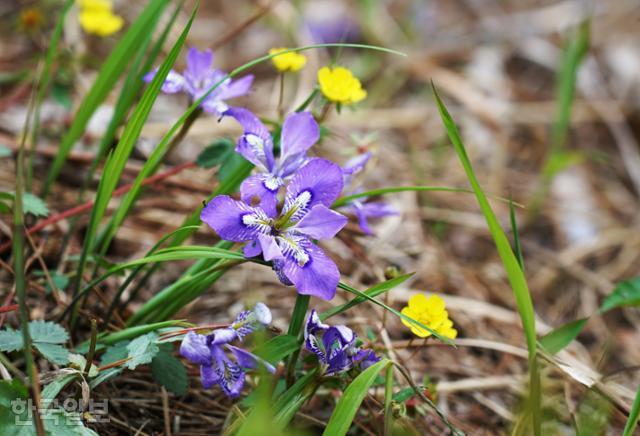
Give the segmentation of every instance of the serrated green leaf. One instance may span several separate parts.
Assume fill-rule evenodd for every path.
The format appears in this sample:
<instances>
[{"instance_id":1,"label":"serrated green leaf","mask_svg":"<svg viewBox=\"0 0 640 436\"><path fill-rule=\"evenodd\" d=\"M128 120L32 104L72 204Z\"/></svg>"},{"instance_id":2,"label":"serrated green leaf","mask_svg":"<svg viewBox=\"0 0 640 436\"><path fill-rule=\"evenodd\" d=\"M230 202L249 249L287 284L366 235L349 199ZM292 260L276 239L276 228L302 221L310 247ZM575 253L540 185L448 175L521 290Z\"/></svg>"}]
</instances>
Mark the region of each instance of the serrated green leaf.
<instances>
[{"instance_id":1,"label":"serrated green leaf","mask_svg":"<svg viewBox=\"0 0 640 436\"><path fill-rule=\"evenodd\" d=\"M29 323L29 331L34 342L56 344L61 344L67 341L69 338L67 331L59 324L53 322L41 320L36 320Z\"/></svg>"},{"instance_id":2,"label":"serrated green leaf","mask_svg":"<svg viewBox=\"0 0 640 436\"><path fill-rule=\"evenodd\" d=\"M44 201L40 198L30 193L26 192L23 195L23 210L25 214L31 214L38 217L45 217L49 215L49 210L47 206Z\"/></svg>"},{"instance_id":3,"label":"serrated green leaf","mask_svg":"<svg viewBox=\"0 0 640 436\"><path fill-rule=\"evenodd\" d=\"M4 158L7 157L12 156L12 150L8 147L4 145L0 144L0 158Z\"/></svg>"},{"instance_id":4,"label":"serrated green leaf","mask_svg":"<svg viewBox=\"0 0 640 436\"><path fill-rule=\"evenodd\" d=\"M159 352L159 348L156 342L158 336L154 331L132 340L127 347L129 360L124 364L128 369L132 370L141 365L151 363L153 359Z\"/></svg>"},{"instance_id":5,"label":"serrated green leaf","mask_svg":"<svg viewBox=\"0 0 640 436\"><path fill-rule=\"evenodd\" d=\"M632 306L636 306L640 305L640 277L636 277L618 283L612 292L604 300L599 310L600 314L612 309L620 307Z\"/></svg>"},{"instance_id":6,"label":"serrated green leaf","mask_svg":"<svg viewBox=\"0 0 640 436\"><path fill-rule=\"evenodd\" d=\"M128 357L128 346L131 341L123 341L117 343L114 345L107 348L101 359L101 366L105 366L112 363L119 361Z\"/></svg>"},{"instance_id":7,"label":"serrated green leaf","mask_svg":"<svg viewBox=\"0 0 640 436\"><path fill-rule=\"evenodd\" d=\"M567 323L553 330L542 337L541 337L539 341L543 348L552 354L556 354L568 345L576 338L588 320L588 318L584 318Z\"/></svg>"},{"instance_id":8,"label":"serrated green leaf","mask_svg":"<svg viewBox=\"0 0 640 436\"><path fill-rule=\"evenodd\" d=\"M0 330L0 351L6 352L10 352L19 350L23 348L23 339L21 331L9 330Z\"/></svg>"},{"instance_id":9,"label":"serrated green leaf","mask_svg":"<svg viewBox=\"0 0 640 436\"><path fill-rule=\"evenodd\" d=\"M206 147L198 156L196 160L197 165L203 168L211 168L223 162L227 157L227 153L233 152L234 144L229 138L223 138Z\"/></svg>"},{"instance_id":10,"label":"serrated green leaf","mask_svg":"<svg viewBox=\"0 0 640 436\"><path fill-rule=\"evenodd\" d=\"M323 433L323 436L335 436L346 435L353 422L355 416L369 389L375 381L380 371L392 364L387 358L382 360L371 366L356 377L345 390L343 395L339 400Z\"/></svg>"},{"instance_id":11,"label":"serrated green leaf","mask_svg":"<svg viewBox=\"0 0 640 436\"><path fill-rule=\"evenodd\" d=\"M69 351L65 348L57 344L48 343L34 342L34 346L45 358L51 362L59 365L63 365L69 363Z\"/></svg>"},{"instance_id":12,"label":"serrated green leaf","mask_svg":"<svg viewBox=\"0 0 640 436\"><path fill-rule=\"evenodd\" d=\"M187 372L185 366L170 352L162 350L153 359L151 363L151 369L154 379L168 390L178 395L183 395L187 392L188 382Z\"/></svg>"}]
</instances>

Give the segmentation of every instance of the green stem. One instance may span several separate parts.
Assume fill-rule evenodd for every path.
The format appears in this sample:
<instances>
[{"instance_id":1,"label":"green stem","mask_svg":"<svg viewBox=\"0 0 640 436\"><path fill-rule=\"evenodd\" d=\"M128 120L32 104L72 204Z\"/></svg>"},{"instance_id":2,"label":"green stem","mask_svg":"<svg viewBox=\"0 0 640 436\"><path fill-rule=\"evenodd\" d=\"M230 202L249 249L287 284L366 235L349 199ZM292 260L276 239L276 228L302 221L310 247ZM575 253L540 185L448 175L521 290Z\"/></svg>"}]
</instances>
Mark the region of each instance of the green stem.
<instances>
[{"instance_id":1,"label":"green stem","mask_svg":"<svg viewBox=\"0 0 640 436\"><path fill-rule=\"evenodd\" d=\"M310 296L298 294L296 300L289 327L288 334L292 336L298 337L300 336L308 308L310 299ZM300 351L299 349L290 355L287 365L286 380L288 388L292 385L294 378L295 367Z\"/></svg>"},{"instance_id":2,"label":"green stem","mask_svg":"<svg viewBox=\"0 0 640 436\"><path fill-rule=\"evenodd\" d=\"M16 295L18 300L21 330L23 339L23 348L27 374L29 378L30 392L35 404L35 412L33 416L38 436L44 436L44 427L39 414L41 396L37 369L32 349L32 342L29 330L29 312L26 301L26 282L24 253L25 233L23 222L23 205L24 171L25 160L24 155L25 142L30 122L34 101L32 97L18 154L16 166L16 180L13 210L13 238L12 253Z\"/></svg>"},{"instance_id":3,"label":"green stem","mask_svg":"<svg viewBox=\"0 0 640 436\"><path fill-rule=\"evenodd\" d=\"M313 101L318 94L319 91L317 87L313 89L313 90L309 96L299 107L295 109L295 112L301 112L305 110Z\"/></svg>"},{"instance_id":4,"label":"green stem","mask_svg":"<svg viewBox=\"0 0 640 436\"><path fill-rule=\"evenodd\" d=\"M96 346L97 340L97 323L95 319L91 319L91 332L90 345L86 360L86 364L84 370L85 378L89 374L95 353Z\"/></svg>"},{"instance_id":5,"label":"green stem","mask_svg":"<svg viewBox=\"0 0 640 436\"><path fill-rule=\"evenodd\" d=\"M392 404L393 390L393 384L394 380L393 375L393 365L389 365L386 370L385 394L384 407L385 405L384 420L385 418L384 427L384 435L389 436L392 434L393 422L393 414L391 408Z\"/></svg>"}]
</instances>

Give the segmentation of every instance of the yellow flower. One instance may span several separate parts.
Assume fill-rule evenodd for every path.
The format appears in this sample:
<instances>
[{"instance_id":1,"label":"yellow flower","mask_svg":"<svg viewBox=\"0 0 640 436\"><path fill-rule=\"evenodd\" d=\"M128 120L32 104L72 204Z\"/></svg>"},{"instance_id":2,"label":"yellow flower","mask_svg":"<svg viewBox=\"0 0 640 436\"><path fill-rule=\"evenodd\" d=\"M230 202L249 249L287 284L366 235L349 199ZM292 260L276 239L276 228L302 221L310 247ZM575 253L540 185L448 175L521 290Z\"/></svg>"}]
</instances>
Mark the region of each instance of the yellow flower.
<instances>
[{"instance_id":1,"label":"yellow flower","mask_svg":"<svg viewBox=\"0 0 640 436\"><path fill-rule=\"evenodd\" d=\"M297 52L288 52L270 59L278 71L283 72L288 72L286 71L294 72L298 71L304 67L307 60L305 56ZM269 52L270 55L276 54L289 49L285 48L272 48Z\"/></svg>"},{"instance_id":2,"label":"yellow flower","mask_svg":"<svg viewBox=\"0 0 640 436\"><path fill-rule=\"evenodd\" d=\"M322 94L330 101L342 104L351 104L356 103L364 99L368 95L357 78L353 76L352 72L346 68L337 66L339 67L323 67L318 72L318 80Z\"/></svg>"},{"instance_id":3,"label":"yellow flower","mask_svg":"<svg viewBox=\"0 0 640 436\"><path fill-rule=\"evenodd\" d=\"M419 322L433 330L441 336L452 339L456 338L458 332L453 327L453 322L449 319L444 300L440 297L432 294L429 298L422 294L417 294L409 299L408 306L402 309L401 313ZM402 323L409 327L413 333L419 337L424 338L428 337L432 334L427 330L415 325L402 318Z\"/></svg>"},{"instance_id":4,"label":"yellow flower","mask_svg":"<svg viewBox=\"0 0 640 436\"><path fill-rule=\"evenodd\" d=\"M95 34L103 37L108 36L116 32L122 28L124 21L120 16L113 14L111 1L106 0L79 0L81 10L79 20L82 27L87 33Z\"/></svg>"}]
</instances>

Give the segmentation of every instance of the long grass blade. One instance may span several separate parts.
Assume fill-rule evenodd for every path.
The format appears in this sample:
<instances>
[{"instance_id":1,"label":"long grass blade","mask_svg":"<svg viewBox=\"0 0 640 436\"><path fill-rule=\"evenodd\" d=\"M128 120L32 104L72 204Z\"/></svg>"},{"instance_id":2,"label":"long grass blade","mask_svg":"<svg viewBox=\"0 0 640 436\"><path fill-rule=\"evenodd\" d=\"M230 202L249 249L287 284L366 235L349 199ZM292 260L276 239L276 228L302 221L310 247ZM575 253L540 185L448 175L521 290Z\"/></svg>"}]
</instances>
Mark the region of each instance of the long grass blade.
<instances>
[{"instance_id":1,"label":"long grass blade","mask_svg":"<svg viewBox=\"0 0 640 436\"><path fill-rule=\"evenodd\" d=\"M121 139L105 165L105 169L100 181L94 206L86 233L82 251L78 265L74 286L74 297L76 296L83 278L83 272L88 254L93 248L94 240L99 224L106 210L107 206L130 154L142 130L144 124L159 93L165 78L172 67L185 41L198 8L194 8L190 19L148 88L143 95L123 133Z\"/></svg>"},{"instance_id":2,"label":"long grass blade","mask_svg":"<svg viewBox=\"0 0 640 436\"><path fill-rule=\"evenodd\" d=\"M169 0L155 0L150 2L138 18L131 26L115 47L101 68L95 82L77 110L73 123L63 138L58 152L52 164L43 188L43 197L47 196L50 191L52 183L56 180L68 155L75 144L84 133L91 116L111 91L139 47L139 43L154 25L169 2Z\"/></svg>"},{"instance_id":3,"label":"long grass blade","mask_svg":"<svg viewBox=\"0 0 640 436\"><path fill-rule=\"evenodd\" d=\"M535 435L541 435L541 404L540 381L537 359L537 345L535 325L535 315L532 300L524 273L518 261L511 248L509 241L501 227L476 177L456 125L440 98L434 85L432 87L440 115L448 135L461 162L470 183L474 191L507 274L511 287L513 291L525 334L529 354L530 397L531 413L533 425L533 431Z\"/></svg>"}]
</instances>

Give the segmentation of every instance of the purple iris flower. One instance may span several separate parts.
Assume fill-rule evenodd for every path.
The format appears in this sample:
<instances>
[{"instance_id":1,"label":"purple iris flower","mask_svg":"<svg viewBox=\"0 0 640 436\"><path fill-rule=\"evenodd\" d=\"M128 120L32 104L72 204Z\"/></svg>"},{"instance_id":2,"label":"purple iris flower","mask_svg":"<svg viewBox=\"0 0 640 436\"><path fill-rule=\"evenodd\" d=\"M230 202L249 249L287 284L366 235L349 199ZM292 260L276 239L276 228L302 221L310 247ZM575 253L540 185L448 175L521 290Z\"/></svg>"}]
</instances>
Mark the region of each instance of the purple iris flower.
<instances>
[{"instance_id":1,"label":"purple iris flower","mask_svg":"<svg viewBox=\"0 0 640 436\"><path fill-rule=\"evenodd\" d=\"M306 349L316 355L323 368L326 375L335 375L349 370L358 364L362 370L370 366L380 360L372 350L363 350L356 346L356 334L349 328L343 325L332 326L322 323L315 309L313 309L307 321L304 334L305 344Z\"/></svg>"},{"instance_id":2,"label":"purple iris flower","mask_svg":"<svg viewBox=\"0 0 640 436\"><path fill-rule=\"evenodd\" d=\"M368 223L368 219L373 218L381 218L386 216L395 215L398 213L396 209L384 202L378 201L370 202L366 202L366 197L352 200L347 205L342 207L343 210L353 213L356 217L361 230L367 235L372 235L373 233ZM372 156L371 152L365 152L347 161L343 168L344 182L345 186L351 185L356 174L362 171ZM362 188L352 190L352 194L362 192Z\"/></svg>"},{"instance_id":3,"label":"purple iris flower","mask_svg":"<svg viewBox=\"0 0 640 436\"><path fill-rule=\"evenodd\" d=\"M201 105L206 112L221 116L229 107L224 101L248 94L253 81L253 75L248 75L234 81L223 71L212 68L214 56L211 50L200 51L195 48L190 48L187 55L187 68L181 75L173 70L169 72L161 88L162 92L169 94L183 92L188 94L192 101L198 100L213 86L219 82L224 81L205 98ZM151 82L158 70L157 68L144 76L144 82Z\"/></svg>"},{"instance_id":4,"label":"purple iris flower","mask_svg":"<svg viewBox=\"0 0 640 436\"><path fill-rule=\"evenodd\" d=\"M252 206L244 201L237 201L226 195L216 196L201 212L200 218L217 232L222 239L235 242L249 242L244 248L245 257L253 257L261 254L266 261L271 261L280 280L286 285L295 285L299 294L312 295L327 300L333 299L340 277L338 266L312 241L332 238L343 228L347 221L345 216L329 208L341 193L343 185L342 172L339 166L328 160L316 158L311 160L298 170L287 185L283 209L278 213L275 209Z\"/></svg>"},{"instance_id":5,"label":"purple iris flower","mask_svg":"<svg viewBox=\"0 0 640 436\"><path fill-rule=\"evenodd\" d=\"M317 142L320 136L320 128L310 112L302 112L290 114L283 122L280 140L280 153L278 157L274 157L274 144L271 134L261 121L249 110L242 108L231 108L225 114L233 117L242 125L244 132L237 142L236 152L255 165L261 173L247 178L240 187L241 199L249 204L256 197L259 201L259 205L270 215L274 215L276 210L278 190L292 174L308 161L307 150Z\"/></svg>"},{"instance_id":6,"label":"purple iris flower","mask_svg":"<svg viewBox=\"0 0 640 436\"><path fill-rule=\"evenodd\" d=\"M251 370L262 367L271 373L275 373L275 368L269 363L247 351L229 344L236 339L241 340L246 335L270 323L271 319L271 314L268 308L263 303L258 303L252 311L247 311L240 313L231 327L215 330L209 335L203 335L190 331L181 342L180 354L190 361L200 365L202 387L206 389L218 384L225 394L231 398L239 397L244 384L246 370Z\"/></svg>"}]
</instances>

